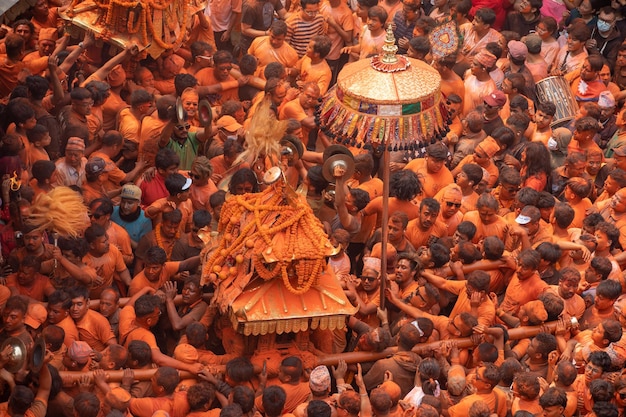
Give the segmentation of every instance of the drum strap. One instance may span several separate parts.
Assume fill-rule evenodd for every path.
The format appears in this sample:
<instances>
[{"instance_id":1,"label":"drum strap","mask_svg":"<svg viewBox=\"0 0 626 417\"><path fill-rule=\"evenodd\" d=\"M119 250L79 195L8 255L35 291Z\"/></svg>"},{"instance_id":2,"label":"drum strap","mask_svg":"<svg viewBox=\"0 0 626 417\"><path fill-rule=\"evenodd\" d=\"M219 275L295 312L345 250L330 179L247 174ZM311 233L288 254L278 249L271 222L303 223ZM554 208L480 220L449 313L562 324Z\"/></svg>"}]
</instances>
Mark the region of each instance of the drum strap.
<instances>
[{"instance_id":1,"label":"drum strap","mask_svg":"<svg viewBox=\"0 0 626 417\"><path fill-rule=\"evenodd\" d=\"M567 52L565 56L561 65L560 70L563 72L565 72L566 68L566 63L568 56L569 58L570 52L571 51L567 51Z\"/></svg>"}]
</instances>

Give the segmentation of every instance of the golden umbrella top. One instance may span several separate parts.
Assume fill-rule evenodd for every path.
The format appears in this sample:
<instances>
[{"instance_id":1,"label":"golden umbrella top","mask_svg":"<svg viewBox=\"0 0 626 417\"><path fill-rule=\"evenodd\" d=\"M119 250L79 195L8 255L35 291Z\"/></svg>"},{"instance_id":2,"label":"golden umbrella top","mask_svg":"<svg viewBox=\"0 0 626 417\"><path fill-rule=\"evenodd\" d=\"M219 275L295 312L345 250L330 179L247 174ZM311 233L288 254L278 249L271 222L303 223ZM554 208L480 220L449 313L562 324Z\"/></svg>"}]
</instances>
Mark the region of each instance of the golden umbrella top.
<instances>
[{"instance_id":1,"label":"golden umbrella top","mask_svg":"<svg viewBox=\"0 0 626 417\"><path fill-rule=\"evenodd\" d=\"M382 54L346 65L339 75L337 83L324 97L318 109L319 123L324 133L337 142L350 146L366 147L374 143L385 143L390 150L415 150L439 139L447 134L448 114L440 92L441 78L436 70L422 61L395 54L397 49L391 28L389 26Z\"/></svg>"}]
</instances>

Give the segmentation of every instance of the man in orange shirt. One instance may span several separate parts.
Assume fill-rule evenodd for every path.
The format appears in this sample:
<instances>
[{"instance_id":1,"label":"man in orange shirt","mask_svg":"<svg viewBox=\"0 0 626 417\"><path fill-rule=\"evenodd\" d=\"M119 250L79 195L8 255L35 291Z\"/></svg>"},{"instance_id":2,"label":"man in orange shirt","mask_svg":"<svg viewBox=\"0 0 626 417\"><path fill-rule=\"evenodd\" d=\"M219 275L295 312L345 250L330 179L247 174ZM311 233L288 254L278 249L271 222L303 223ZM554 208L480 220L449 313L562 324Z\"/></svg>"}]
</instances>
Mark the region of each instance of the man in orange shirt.
<instances>
[{"instance_id":1,"label":"man in orange shirt","mask_svg":"<svg viewBox=\"0 0 626 417\"><path fill-rule=\"evenodd\" d=\"M98 157L103 159L105 163L105 171L108 171L107 180L104 184L105 191L117 190L125 183L133 181L143 169L146 165L143 160L138 160L133 170L127 173L121 170L112 159L119 154L122 149L124 143L124 139L118 131L112 130L105 133L101 141L101 147L98 151L91 153L90 158Z\"/></svg>"},{"instance_id":2,"label":"man in orange shirt","mask_svg":"<svg viewBox=\"0 0 626 417\"><path fill-rule=\"evenodd\" d=\"M162 353L157 345L155 335L150 329L158 323L161 312L160 308L161 302L160 297L149 293L154 293L154 290L150 288L144 288L141 292L132 297L120 313L120 322L119 329L121 341L127 349L132 341L139 340L147 343L151 350L152 354L152 361L158 365L172 367L181 370L185 370L197 374L203 366L199 363L187 364L172 358Z\"/></svg>"},{"instance_id":3,"label":"man in orange shirt","mask_svg":"<svg viewBox=\"0 0 626 417\"><path fill-rule=\"evenodd\" d=\"M56 290L49 296L47 309L48 311L47 324L51 325L55 325L63 329L65 334L64 340L63 342L68 349L71 346L73 342L79 340L79 336L78 331L74 322L69 315L69 310L72 304L71 299L65 291Z\"/></svg>"},{"instance_id":4,"label":"man in orange shirt","mask_svg":"<svg viewBox=\"0 0 626 417\"><path fill-rule=\"evenodd\" d=\"M5 39L6 50L7 56L0 61L0 97L8 96L18 84L18 76L25 67L26 65L21 60L24 54L24 49L25 41L20 35L14 34L8 34Z\"/></svg>"},{"instance_id":5,"label":"man in orange shirt","mask_svg":"<svg viewBox=\"0 0 626 417\"><path fill-rule=\"evenodd\" d=\"M440 204L434 198L426 198L420 202L420 209L419 216L415 219L409 221L405 235L414 248L418 250L421 246L425 246L432 242L432 238L447 236L447 229L445 225L437 221L440 209Z\"/></svg>"},{"instance_id":6,"label":"man in orange shirt","mask_svg":"<svg viewBox=\"0 0 626 417\"><path fill-rule=\"evenodd\" d=\"M448 155L448 150L446 146L439 142L429 145L426 149L426 157L422 158L417 158L408 163L404 169L414 171L420 179L421 184L423 188L422 193L423 197L434 197L438 191L447 185L454 182L454 178L449 170L445 165Z\"/></svg>"},{"instance_id":7,"label":"man in orange shirt","mask_svg":"<svg viewBox=\"0 0 626 417\"><path fill-rule=\"evenodd\" d=\"M318 103L318 99L320 95L320 91L319 87L316 83L310 82L302 86L302 92L294 99L288 102L280 109L279 116L279 120L295 119L301 123L302 129L301 141L306 144L307 150L315 151L317 139L317 125L315 121L314 111Z\"/></svg>"},{"instance_id":8,"label":"man in orange shirt","mask_svg":"<svg viewBox=\"0 0 626 417\"><path fill-rule=\"evenodd\" d=\"M450 417L464 417L470 415L469 410L472 404L478 401L482 401L487 404L492 414L497 414L498 417L505 417L507 413L507 399L506 394L502 391L494 388L500 381L501 377L500 372L497 366L491 363L488 363L475 369L475 378L473 385L476 389L476 393L465 397L458 403L448 409Z\"/></svg>"},{"instance_id":9,"label":"man in orange shirt","mask_svg":"<svg viewBox=\"0 0 626 417\"><path fill-rule=\"evenodd\" d=\"M41 262L35 255L28 255L21 260L19 264L19 268L17 272L10 275L6 278L6 285L11 291L12 295L20 295L28 297L32 301L43 302L45 298L54 292L54 288L50 282L49 278L40 273L41 266Z\"/></svg>"},{"instance_id":10,"label":"man in orange shirt","mask_svg":"<svg viewBox=\"0 0 626 417\"><path fill-rule=\"evenodd\" d=\"M178 262L168 262L165 250L157 246L153 246L148 250L144 259L145 268L132 279L129 289L129 296L133 296L146 287L150 287L156 290L161 289L164 283L170 280L177 274L184 271L189 271L198 267L201 259L197 256Z\"/></svg>"},{"instance_id":11,"label":"man in orange shirt","mask_svg":"<svg viewBox=\"0 0 626 417\"><path fill-rule=\"evenodd\" d=\"M132 93L130 97L131 107L122 109L119 114L119 131L124 140L129 140L138 144L140 143L141 127L144 117L153 112L154 108L155 99L153 95L143 89L138 89Z\"/></svg>"},{"instance_id":12,"label":"man in orange shirt","mask_svg":"<svg viewBox=\"0 0 626 417\"><path fill-rule=\"evenodd\" d=\"M219 92L214 92L208 96L212 105L220 105L229 100L239 100L238 89L240 85L247 83L247 78L243 77L238 80L229 74L233 67L233 57L230 52L222 50L215 53L213 57L214 66L203 69L196 73L196 78L200 86L212 87L215 86L219 89ZM202 94L202 89L199 89L199 93Z\"/></svg>"},{"instance_id":13,"label":"man in orange shirt","mask_svg":"<svg viewBox=\"0 0 626 417\"><path fill-rule=\"evenodd\" d=\"M541 258L538 252L532 249L526 249L521 252L517 259L518 267L507 288L504 299L499 307L506 313L517 315L520 307L530 301L536 300L538 296L548 288L548 284L542 281L537 270L540 264Z\"/></svg>"},{"instance_id":14,"label":"man in orange shirt","mask_svg":"<svg viewBox=\"0 0 626 417\"><path fill-rule=\"evenodd\" d=\"M117 344L117 341L106 318L99 313L89 308L89 292L87 288L83 286L72 287L69 292L72 304L70 310L70 316L74 321L78 330L80 340L88 343L91 348L99 352L103 351L108 345Z\"/></svg>"},{"instance_id":15,"label":"man in orange shirt","mask_svg":"<svg viewBox=\"0 0 626 417\"><path fill-rule=\"evenodd\" d=\"M258 61L257 75L262 77L265 67L272 62L278 62L284 65L288 75L292 72L298 61L298 54L292 46L285 42L285 38L287 33L287 26L285 22L281 20L275 20L269 30L269 36L263 36L255 38L249 48L247 53L256 57Z\"/></svg>"},{"instance_id":16,"label":"man in orange shirt","mask_svg":"<svg viewBox=\"0 0 626 417\"><path fill-rule=\"evenodd\" d=\"M174 392L180 381L180 377L177 371L173 367L163 366L156 371L152 380L152 388L156 397L132 398L130 401L129 411L136 417L152 417L157 411L161 411L172 417L185 417L189 411L189 404L187 400L187 391Z\"/></svg>"},{"instance_id":17,"label":"man in orange shirt","mask_svg":"<svg viewBox=\"0 0 626 417\"><path fill-rule=\"evenodd\" d=\"M89 246L89 252L83 257L83 262L97 271L99 277L103 278L103 282L99 285L93 283L89 291L90 297L99 298L103 289L114 284L118 286L120 293L125 294L127 288L130 284L131 278L122 254L116 246L110 244L107 234L103 227L97 224L95 224L86 229L84 234Z\"/></svg>"},{"instance_id":18,"label":"man in orange shirt","mask_svg":"<svg viewBox=\"0 0 626 417\"><path fill-rule=\"evenodd\" d=\"M121 226L111 220L111 216L113 213L113 205L111 201L112 200L101 198L94 200L89 204L91 223L100 225L105 229L110 243L116 246L120 251L126 264L127 265L131 265L134 259L134 256L132 250L130 237L127 231Z\"/></svg>"}]
</instances>

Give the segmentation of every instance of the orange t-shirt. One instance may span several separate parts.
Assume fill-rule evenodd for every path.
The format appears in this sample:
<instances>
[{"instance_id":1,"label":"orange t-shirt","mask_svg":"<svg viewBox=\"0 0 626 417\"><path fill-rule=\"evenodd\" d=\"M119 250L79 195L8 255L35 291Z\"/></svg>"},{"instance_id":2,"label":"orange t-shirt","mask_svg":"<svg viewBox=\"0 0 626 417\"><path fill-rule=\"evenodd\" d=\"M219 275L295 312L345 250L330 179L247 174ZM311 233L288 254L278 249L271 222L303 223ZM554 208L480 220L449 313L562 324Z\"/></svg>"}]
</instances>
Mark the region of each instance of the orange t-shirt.
<instances>
[{"instance_id":1,"label":"orange t-shirt","mask_svg":"<svg viewBox=\"0 0 626 417\"><path fill-rule=\"evenodd\" d=\"M75 323L69 315L55 325L62 328L65 332L64 345L69 348L73 342L79 340L79 333Z\"/></svg>"},{"instance_id":2,"label":"orange t-shirt","mask_svg":"<svg viewBox=\"0 0 626 417\"><path fill-rule=\"evenodd\" d=\"M442 288L442 289L459 296L449 316L452 318L464 312L471 313L471 308L470 301L467 294L465 281L456 281L448 280ZM480 325L491 326L495 321L495 316L496 308L487 296L478 308L478 316L477 318Z\"/></svg>"},{"instance_id":3,"label":"orange t-shirt","mask_svg":"<svg viewBox=\"0 0 626 417\"><path fill-rule=\"evenodd\" d=\"M115 245L120 251L122 255L128 259L132 260L134 256L131 245L131 241L130 237L128 233L123 227L112 221L111 220L110 226L107 230L107 234L109 239L110 244Z\"/></svg>"},{"instance_id":4,"label":"orange t-shirt","mask_svg":"<svg viewBox=\"0 0 626 417\"><path fill-rule=\"evenodd\" d=\"M209 200L212 194L218 191L217 187L213 181L209 179L208 183L205 186L199 187L192 184L190 188L190 199L194 211L202 209L211 210Z\"/></svg>"},{"instance_id":5,"label":"orange t-shirt","mask_svg":"<svg viewBox=\"0 0 626 417\"><path fill-rule=\"evenodd\" d=\"M515 315L518 313L520 307L530 301L536 300L538 296L548 288L548 284L542 280L536 271L535 274L526 280L520 281L516 272L513 276L506 290L504 299L501 304L502 311Z\"/></svg>"},{"instance_id":6,"label":"orange t-shirt","mask_svg":"<svg viewBox=\"0 0 626 417\"><path fill-rule=\"evenodd\" d=\"M99 286L90 288L90 298L99 299L102 291L107 287L111 286L114 281L120 281L119 273L123 272L127 267L120 251L115 245L110 245L109 252L100 257L95 257L88 253L83 259L84 263L96 270L97 274L104 279L103 283Z\"/></svg>"},{"instance_id":7,"label":"orange t-shirt","mask_svg":"<svg viewBox=\"0 0 626 417\"><path fill-rule=\"evenodd\" d=\"M397 211L405 213L408 217L409 220L417 218L419 214L419 204L414 201L407 201L401 200L395 197L389 197L388 212L390 215ZM375 198L367 205L363 211L364 215L377 214L376 228L381 227L383 197L381 196Z\"/></svg>"},{"instance_id":8,"label":"orange t-shirt","mask_svg":"<svg viewBox=\"0 0 626 417\"><path fill-rule=\"evenodd\" d=\"M151 287L157 290L163 286L165 282L171 279L179 270L181 262L175 261L171 262L165 262L158 281L153 282L147 279L143 270L136 275L132 280L129 288L128 295L132 296L145 287Z\"/></svg>"},{"instance_id":9,"label":"orange t-shirt","mask_svg":"<svg viewBox=\"0 0 626 417\"><path fill-rule=\"evenodd\" d=\"M478 211L470 211L465 214L462 221L468 221L472 223L476 226L477 230L472 243L478 243L487 236L498 236L503 242L504 240L509 226L503 218L499 216L496 216L496 220L492 223L486 226L481 220Z\"/></svg>"},{"instance_id":10,"label":"orange t-shirt","mask_svg":"<svg viewBox=\"0 0 626 417\"><path fill-rule=\"evenodd\" d=\"M447 236L447 227L443 224L437 221L436 220L432 227L425 231L421 230L418 224L420 218L417 218L409 221L405 234L406 237L416 250L420 247L428 245L428 241L432 236L441 237Z\"/></svg>"},{"instance_id":11,"label":"orange t-shirt","mask_svg":"<svg viewBox=\"0 0 626 417\"><path fill-rule=\"evenodd\" d=\"M451 173L447 167L443 166L440 171L433 173L429 173L427 169L427 158L416 158L409 162L404 169L414 171L420 179L422 187L422 193L424 197L434 197L440 189L454 182L454 179Z\"/></svg>"},{"instance_id":12,"label":"orange t-shirt","mask_svg":"<svg viewBox=\"0 0 626 417\"><path fill-rule=\"evenodd\" d=\"M238 86L233 88L229 88L211 96L214 99L210 101L212 105L220 105L229 100L234 100L239 101L238 90ZM221 83L223 81L219 81L215 78L213 66L201 70L196 73L196 78L200 86L209 86ZM226 82L236 81L230 74Z\"/></svg>"},{"instance_id":13,"label":"orange t-shirt","mask_svg":"<svg viewBox=\"0 0 626 417\"><path fill-rule=\"evenodd\" d=\"M155 336L151 331L139 326L135 323L136 317L134 306L126 306L120 311L119 320L119 328L120 342L127 348L131 341L140 340L146 342L151 349L158 349L158 347Z\"/></svg>"},{"instance_id":14,"label":"orange t-shirt","mask_svg":"<svg viewBox=\"0 0 626 417\"><path fill-rule=\"evenodd\" d=\"M46 296L46 293L50 293L54 291L54 289L48 277L38 273L35 274L34 282L31 287L25 287L19 284L17 280L17 273L13 273L6 278L6 286L10 288L15 288L19 294L29 297L39 302L43 302Z\"/></svg>"},{"instance_id":15,"label":"orange t-shirt","mask_svg":"<svg viewBox=\"0 0 626 417\"><path fill-rule=\"evenodd\" d=\"M90 309L82 320L75 322L77 329L78 329L79 339L87 343L95 350L99 352L103 351L106 347L108 341L115 338L110 325L107 319L99 313Z\"/></svg>"}]
</instances>

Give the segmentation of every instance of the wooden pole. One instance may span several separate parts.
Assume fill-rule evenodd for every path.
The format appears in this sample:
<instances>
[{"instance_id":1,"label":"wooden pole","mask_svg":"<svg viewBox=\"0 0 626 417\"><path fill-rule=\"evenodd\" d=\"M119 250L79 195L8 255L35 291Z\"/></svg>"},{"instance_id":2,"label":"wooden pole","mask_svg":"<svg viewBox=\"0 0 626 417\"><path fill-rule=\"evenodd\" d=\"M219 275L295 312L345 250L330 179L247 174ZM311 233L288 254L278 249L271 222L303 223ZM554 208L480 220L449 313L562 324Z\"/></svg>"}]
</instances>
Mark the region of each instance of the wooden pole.
<instances>
[{"instance_id":1,"label":"wooden pole","mask_svg":"<svg viewBox=\"0 0 626 417\"><path fill-rule=\"evenodd\" d=\"M389 215L388 211L389 191L389 180L390 174L389 161L390 157L387 145L387 143L383 143L384 148L383 153L383 194L381 226L381 266L380 289L380 308L385 310L385 294L387 275L387 258L388 230L388 219Z\"/></svg>"},{"instance_id":2,"label":"wooden pole","mask_svg":"<svg viewBox=\"0 0 626 417\"><path fill-rule=\"evenodd\" d=\"M375 361L392 355L397 352L397 347L390 347L381 352L351 352L336 354L325 355L319 358L317 365L336 366L341 358L348 363L358 363ZM526 326L508 330L510 340L516 340L536 336L537 334L547 330L551 333L555 331L557 324L557 320L540 326ZM63 381L63 385L67 387L77 384L79 379L84 375L88 375L93 379L93 372L60 371L60 375ZM142 369L134 370L134 376L135 380L144 381L149 380L157 370L156 369ZM436 341L428 343L416 345L412 350L416 352L421 352L427 349L437 349L443 341ZM117 370L113 371L105 371L108 382L121 382L123 375L123 370ZM455 340L460 348L465 348L474 346L474 344L469 337L449 340ZM215 365L210 367L212 373L224 372L226 366L222 365ZM180 371L180 375L181 379L195 378L195 375L185 371Z\"/></svg>"},{"instance_id":3,"label":"wooden pole","mask_svg":"<svg viewBox=\"0 0 626 417\"><path fill-rule=\"evenodd\" d=\"M372 361L391 356L397 351L397 347L390 347L381 352L352 352L326 355L319 360L318 365L337 365L340 359L344 360L348 363L356 363ZM509 334L509 339L514 340L533 337L547 329L552 334L557 326L557 320L540 326L526 326L507 330ZM418 353L430 349L437 349L440 345L442 341L436 341L428 343L419 344L414 347L413 351ZM459 348L467 348L475 345L468 336L467 338L451 339L456 341Z\"/></svg>"}]
</instances>

